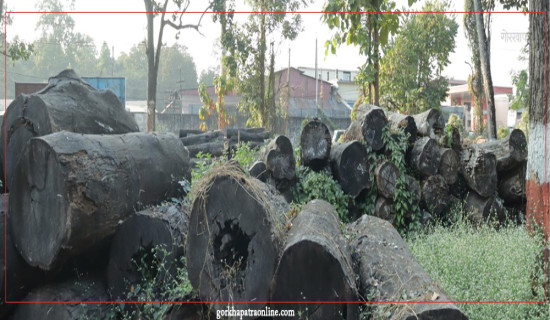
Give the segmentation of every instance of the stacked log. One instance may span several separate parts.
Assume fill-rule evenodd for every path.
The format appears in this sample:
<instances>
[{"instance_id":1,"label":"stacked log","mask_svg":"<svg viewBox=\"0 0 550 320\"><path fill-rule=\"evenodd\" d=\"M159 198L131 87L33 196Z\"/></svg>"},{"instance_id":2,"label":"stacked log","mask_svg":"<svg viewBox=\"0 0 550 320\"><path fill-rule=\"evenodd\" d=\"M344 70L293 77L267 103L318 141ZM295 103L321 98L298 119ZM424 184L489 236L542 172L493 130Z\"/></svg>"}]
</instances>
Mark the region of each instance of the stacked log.
<instances>
[{"instance_id":1,"label":"stacked log","mask_svg":"<svg viewBox=\"0 0 550 320\"><path fill-rule=\"evenodd\" d=\"M0 157L2 164L2 172L6 171L5 181L9 189L14 181L13 174L28 140L34 137L42 136L65 130L73 132L88 134L120 134L139 131L136 121L124 108L114 93L109 90L98 91L83 80L72 70L65 70L56 76L49 79L48 85L41 91L28 95L24 94L19 96L8 106L5 116L5 123L2 127L0 135L1 146Z\"/></svg>"},{"instance_id":2,"label":"stacked log","mask_svg":"<svg viewBox=\"0 0 550 320\"><path fill-rule=\"evenodd\" d=\"M428 137L434 139L438 141L444 133L445 123L444 119L440 111L436 109L429 109L429 110L413 116L418 130L418 135L424 137Z\"/></svg>"},{"instance_id":3,"label":"stacked log","mask_svg":"<svg viewBox=\"0 0 550 320\"><path fill-rule=\"evenodd\" d=\"M223 132L219 131L210 131L196 134L192 133L188 133L185 137L180 138L183 145L186 146L189 151L189 155L191 158L195 158L199 152L208 153L215 157L218 157L222 155L224 150L224 143Z\"/></svg>"},{"instance_id":4,"label":"stacked log","mask_svg":"<svg viewBox=\"0 0 550 320\"><path fill-rule=\"evenodd\" d=\"M393 112L386 112L389 126L392 133L396 133L403 129L404 134L409 135L408 142L412 146L417 139L418 131L414 117Z\"/></svg>"},{"instance_id":5,"label":"stacked log","mask_svg":"<svg viewBox=\"0 0 550 320\"><path fill-rule=\"evenodd\" d=\"M333 176L338 181L344 192L355 198L364 190L368 189L370 186L368 157L367 152L363 145L357 141L350 141L352 142L337 143L332 146L330 156L330 160Z\"/></svg>"},{"instance_id":6,"label":"stacked log","mask_svg":"<svg viewBox=\"0 0 550 320\"><path fill-rule=\"evenodd\" d=\"M269 142L263 149L261 153L261 160L265 163L267 172L269 173L270 177L274 179L274 184L280 192L288 191L294 180L296 164L294 156L294 150L292 144L288 138L283 135L279 135Z\"/></svg>"},{"instance_id":7,"label":"stacked log","mask_svg":"<svg viewBox=\"0 0 550 320\"><path fill-rule=\"evenodd\" d=\"M464 177L469 187L482 197L489 197L495 193L497 185L497 172L496 168L497 164L495 154L488 152L486 152L481 148L475 145L474 146L464 149L460 155L461 164L463 177Z\"/></svg>"},{"instance_id":8,"label":"stacked log","mask_svg":"<svg viewBox=\"0 0 550 320\"><path fill-rule=\"evenodd\" d=\"M270 138L270 132L266 132L264 128L245 128L229 129L225 129L226 144L228 152L228 156L231 157L232 152L236 150L239 143L247 143L250 147L255 148L261 147L264 143L264 141Z\"/></svg>"},{"instance_id":9,"label":"stacked log","mask_svg":"<svg viewBox=\"0 0 550 320\"><path fill-rule=\"evenodd\" d=\"M326 167L328 164L332 144L330 132L327 126L317 118L308 122L302 129L300 137L301 155L301 163L315 171L319 171Z\"/></svg>"},{"instance_id":10,"label":"stacked log","mask_svg":"<svg viewBox=\"0 0 550 320\"><path fill-rule=\"evenodd\" d=\"M423 137L416 141L411 151L409 158L409 163L416 175L420 177L425 178L437 174L438 170L440 166L440 155L439 148L437 144L436 140L428 137Z\"/></svg>"},{"instance_id":11,"label":"stacked log","mask_svg":"<svg viewBox=\"0 0 550 320\"><path fill-rule=\"evenodd\" d=\"M356 140L359 141L364 141L365 146L375 151L381 150L384 146L384 142L382 138L383 129L387 127L388 121L384 112L384 110L376 106L367 104L363 104L358 106L355 113L356 117L344 134L344 142Z\"/></svg>"},{"instance_id":12,"label":"stacked log","mask_svg":"<svg viewBox=\"0 0 550 320\"><path fill-rule=\"evenodd\" d=\"M460 168L459 157L457 153L453 149L445 148L440 148L440 159L439 172L443 177L448 185L452 185L456 183L458 176Z\"/></svg>"}]
</instances>

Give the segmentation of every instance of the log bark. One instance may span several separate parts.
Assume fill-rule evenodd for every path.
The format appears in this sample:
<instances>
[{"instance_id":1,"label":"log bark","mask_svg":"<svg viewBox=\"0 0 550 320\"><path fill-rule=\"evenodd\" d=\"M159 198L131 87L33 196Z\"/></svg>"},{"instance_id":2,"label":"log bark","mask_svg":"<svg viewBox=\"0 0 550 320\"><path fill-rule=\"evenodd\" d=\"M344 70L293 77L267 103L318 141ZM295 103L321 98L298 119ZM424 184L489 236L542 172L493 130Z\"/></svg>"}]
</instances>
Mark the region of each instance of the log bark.
<instances>
[{"instance_id":1,"label":"log bark","mask_svg":"<svg viewBox=\"0 0 550 320\"><path fill-rule=\"evenodd\" d=\"M334 178L338 181L344 192L355 198L363 191L370 188L368 156L364 146L357 141L352 141L350 142L334 144L331 149L330 158L331 167Z\"/></svg>"},{"instance_id":2,"label":"log bark","mask_svg":"<svg viewBox=\"0 0 550 320\"><path fill-rule=\"evenodd\" d=\"M358 319L358 304L323 304L317 302L340 301L357 301L357 295L350 253L341 231L336 211L330 204L322 200L313 200L306 205L293 221L283 252L272 282L271 291L271 301L311 301L311 303L301 304L273 303L270 308L279 310L290 309L296 309L297 314L301 313L308 319Z\"/></svg>"},{"instance_id":3,"label":"log bark","mask_svg":"<svg viewBox=\"0 0 550 320\"><path fill-rule=\"evenodd\" d=\"M422 184L422 203L423 207L431 213L435 217L440 217L448 206L449 204L449 188L443 176L438 174L433 176L428 177Z\"/></svg>"},{"instance_id":4,"label":"log bark","mask_svg":"<svg viewBox=\"0 0 550 320\"><path fill-rule=\"evenodd\" d=\"M488 197L494 194L497 188L497 161L494 154L486 152L482 149L474 145L474 146L464 149L460 155L462 174L466 181L469 187L483 197Z\"/></svg>"},{"instance_id":5,"label":"log bark","mask_svg":"<svg viewBox=\"0 0 550 320\"><path fill-rule=\"evenodd\" d=\"M375 216L379 218L383 219L393 224L395 215L394 217L393 201L386 198L382 196L378 196L375 203Z\"/></svg>"},{"instance_id":6,"label":"log bark","mask_svg":"<svg viewBox=\"0 0 550 320\"><path fill-rule=\"evenodd\" d=\"M475 223L479 224L497 222L504 222L506 218L504 207L502 205L502 200L495 197L497 196L483 197L474 192L470 192L467 196L464 205L464 211L468 219Z\"/></svg>"},{"instance_id":7,"label":"log bark","mask_svg":"<svg viewBox=\"0 0 550 320\"><path fill-rule=\"evenodd\" d=\"M412 204L415 205L419 205L422 198L422 190L420 185L418 181L413 177L409 175L406 175L407 185L406 187L412 197ZM405 217L409 222L412 218L412 210L407 210L405 213Z\"/></svg>"},{"instance_id":8,"label":"log bark","mask_svg":"<svg viewBox=\"0 0 550 320\"><path fill-rule=\"evenodd\" d=\"M50 320L98 319L104 318L109 310L109 304L101 304L97 302L109 301L104 285L100 280L76 279L72 279L63 283L47 285L33 290L25 299L26 303L18 305L13 318L15 320L39 319ZM54 302L75 301L85 301L84 305L80 303L35 303L39 301L50 301Z\"/></svg>"},{"instance_id":9,"label":"log bark","mask_svg":"<svg viewBox=\"0 0 550 320\"><path fill-rule=\"evenodd\" d=\"M252 141L257 142L264 142L264 140L266 140L270 138L270 132L254 132L240 131L240 132L230 135L227 136L227 139L244 142Z\"/></svg>"},{"instance_id":10,"label":"log bark","mask_svg":"<svg viewBox=\"0 0 550 320\"><path fill-rule=\"evenodd\" d=\"M411 167L417 176L424 178L437 174L440 164L440 152L436 140L428 137L423 137L416 141L410 153L409 158L410 167Z\"/></svg>"},{"instance_id":11,"label":"log bark","mask_svg":"<svg viewBox=\"0 0 550 320\"><path fill-rule=\"evenodd\" d=\"M268 180L269 176L265 163L262 161L257 161L249 168L250 175L256 178L265 183Z\"/></svg>"},{"instance_id":12,"label":"log bark","mask_svg":"<svg viewBox=\"0 0 550 320\"><path fill-rule=\"evenodd\" d=\"M460 168L460 160L458 154L452 149L444 148L440 148L440 158L439 173L444 177L447 184L452 186L457 180L458 175Z\"/></svg>"},{"instance_id":13,"label":"log bark","mask_svg":"<svg viewBox=\"0 0 550 320\"><path fill-rule=\"evenodd\" d=\"M186 146L194 145L212 142L218 141L222 141L223 143L223 132L219 131L209 131L211 132L207 132L200 134L190 134L183 138L180 138L181 142Z\"/></svg>"},{"instance_id":14,"label":"log bark","mask_svg":"<svg viewBox=\"0 0 550 320\"><path fill-rule=\"evenodd\" d=\"M359 140L364 139L366 146L374 151L380 150L385 146L382 137L383 130L387 127L388 122L383 109L373 105L363 104L357 107L356 118L360 125L362 137L355 137L354 140Z\"/></svg>"},{"instance_id":15,"label":"log bark","mask_svg":"<svg viewBox=\"0 0 550 320\"><path fill-rule=\"evenodd\" d=\"M211 154L214 157L218 157L222 155L223 154L225 145L223 141L212 141L214 142L209 142L192 145L187 146L188 151L190 157L196 157L199 153L199 152Z\"/></svg>"},{"instance_id":16,"label":"log bark","mask_svg":"<svg viewBox=\"0 0 550 320\"><path fill-rule=\"evenodd\" d=\"M195 129L179 129L178 136L181 138L188 137L186 136L193 135L199 135L205 133L201 130Z\"/></svg>"},{"instance_id":17,"label":"log bark","mask_svg":"<svg viewBox=\"0 0 550 320\"><path fill-rule=\"evenodd\" d=\"M522 162L524 163L517 166L517 167L509 171L501 172L498 173L498 192L499 196L503 198L507 205L517 204L522 203L526 200L526 168L527 162Z\"/></svg>"},{"instance_id":18,"label":"log bark","mask_svg":"<svg viewBox=\"0 0 550 320\"><path fill-rule=\"evenodd\" d=\"M11 230L5 228L5 208L7 208L9 194L2 194L0 197L0 235L3 239L0 248L0 264L1 268L0 281L0 318L7 318L7 316L15 306L14 304L5 303L5 301L21 301L31 289L40 284L44 278L44 274L40 269L29 266L22 258L14 246L11 234ZM6 238L4 242L4 234Z\"/></svg>"},{"instance_id":19,"label":"log bark","mask_svg":"<svg viewBox=\"0 0 550 320\"><path fill-rule=\"evenodd\" d=\"M401 171L390 161L386 160L377 165L374 172L377 189L379 194L388 199L393 199L395 194L396 184L397 179L401 176Z\"/></svg>"},{"instance_id":20,"label":"log bark","mask_svg":"<svg viewBox=\"0 0 550 320\"><path fill-rule=\"evenodd\" d=\"M418 135L424 137L428 137L434 139L438 141L440 137L444 134L445 122L443 117L440 111L435 109L431 109L419 114L413 115L418 131Z\"/></svg>"},{"instance_id":21,"label":"log bark","mask_svg":"<svg viewBox=\"0 0 550 320\"><path fill-rule=\"evenodd\" d=\"M180 205L165 205L157 207L152 207L138 212L122 223L117 230L111 245L109 261L107 269L107 284L113 296L124 301L124 294L130 291L130 286L142 283L143 271L138 270L138 263L149 260L143 257L154 255L155 264L150 265L146 267L157 268L157 281L171 277L175 278L177 274L177 267L181 265L181 261L185 253L185 242L188 226L188 217Z\"/></svg>"},{"instance_id":22,"label":"log bark","mask_svg":"<svg viewBox=\"0 0 550 320\"><path fill-rule=\"evenodd\" d=\"M392 133L396 133L403 129L404 133L410 135L408 140L411 147L417 139L418 131L415 120L412 116L393 112L387 112L388 117L388 122L390 129Z\"/></svg>"},{"instance_id":23,"label":"log bark","mask_svg":"<svg viewBox=\"0 0 550 320\"><path fill-rule=\"evenodd\" d=\"M212 170L198 182L197 190L190 217L186 248L187 265L189 280L203 301L268 301L271 282L283 243L285 220L284 215L289 209L288 204L274 189L256 179L248 177L241 169L230 164L226 164ZM242 308L263 309L264 304L241 303ZM222 303L212 305L217 310L225 309L227 305Z\"/></svg>"},{"instance_id":24,"label":"log bark","mask_svg":"<svg viewBox=\"0 0 550 320\"><path fill-rule=\"evenodd\" d=\"M12 175L28 140L34 137L46 135L64 130L74 132L89 134L120 134L139 131L136 121L124 108L114 93L109 90L96 90L83 80L72 70L65 70L56 76L49 79L49 84L42 90L36 93L28 95L24 94L19 96L8 106L5 116L6 122L1 131L0 136L1 145L0 156L7 173L5 181L9 189L14 179ZM4 151L6 151L6 158L4 159ZM4 140L6 145L4 150Z\"/></svg>"},{"instance_id":25,"label":"log bark","mask_svg":"<svg viewBox=\"0 0 550 320\"><path fill-rule=\"evenodd\" d=\"M381 315L391 314L385 319L429 319L440 320L468 319L464 313L453 304L448 302L452 300L422 268L412 255L406 243L392 225L388 222L372 216L364 215L349 227L350 233L357 235L350 243L354 267L358 274L359 292L362 297L371 297L372 301L401 301L406 300L408 304L373 304L374 312ZM428 301L436 303L420 303L420 301Z\"/></svg>"},{"instance_id":26,"label":"log bark","mask_svg":"<svg viewBox=\"0 0 550 320\"><path fill-rule=\"evenodd\" d=\"M320 171L328 165L330 154L331 144L332 144L330 132L327 126L317 118L308 122L302 129L300 138L301 154L301 163L315 171Z\"/></svg>"},{"instance_id":27,"label":"log bark","mask_svg":"<svg viewBox=\"0 0 550 320\"><path fill-rule=\"evenodd\" d=\"M524 133L519 129L514 129L508 136L502 139L490 141L479 145L485 152L491 152L496 156L497 164L497 171L504 171L513 169L527 160L527 142Z\"/></svg>"},{"instance_id":28,"label":"log bark","mask_svg":"<svg viewBox=\"0 0 550 320\"><path fill-rule=\"evenodd\" d=\"M272 177L278 180L292 180L295 176L295 161L293 148L289 139L283 135L279 135L268 144L263 151L263 160L266 164L267 169L271 174Z\"/></svg>"},{"instance_id":29,"label":"log bark","mask_svg":"<svg viewBox=\"0 0 550 320\"><path fill-rule=\"evenodd\" d=\"M225 134L227 139L231 139L233 136L237 137L240 133L242 136L243 132L245 135L246 133L251 134L258 134L263 133L265 132L265 128L259 127L261 128L229 128L225 129Z\"/></svg>"},{"instance_id":30,"label":"log bark","mask_svg":"<svg viewBox=\"0 0 550 320\"><path fill-rule=\"evenodd\" d=\"M69 257L77 255L101 240L114 233L119 221L124 219L141 207L158 203L164 200L183 195L183 191L178 182L183 179L190 179L189 157L187 150L173 134L156 134L134 133L122 135L83 135L64 131L42 137L31 139L16 170L9 211L18 212L10 221L15 245L29 264L48 270L57 267Z\"/></svg>"}]
</instances>

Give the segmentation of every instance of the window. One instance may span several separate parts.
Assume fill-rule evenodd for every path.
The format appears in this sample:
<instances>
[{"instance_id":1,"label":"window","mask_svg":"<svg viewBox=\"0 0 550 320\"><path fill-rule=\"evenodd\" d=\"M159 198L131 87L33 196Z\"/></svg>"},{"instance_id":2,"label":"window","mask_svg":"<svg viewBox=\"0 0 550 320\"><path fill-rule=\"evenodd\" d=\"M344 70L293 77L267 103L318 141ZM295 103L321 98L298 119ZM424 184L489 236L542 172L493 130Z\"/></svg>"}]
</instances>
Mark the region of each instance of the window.
<instances>
[{"instance_id":1,"label":"window","mask_svg":"<svg viewBox=\"0 0 550 320\"><path fill-rule=\"evenodd\" d=\"M351 72L347 71L344 71L343 74L343 79L341 80L346 81L351 81Z\"/></svg>"}]
</instances>

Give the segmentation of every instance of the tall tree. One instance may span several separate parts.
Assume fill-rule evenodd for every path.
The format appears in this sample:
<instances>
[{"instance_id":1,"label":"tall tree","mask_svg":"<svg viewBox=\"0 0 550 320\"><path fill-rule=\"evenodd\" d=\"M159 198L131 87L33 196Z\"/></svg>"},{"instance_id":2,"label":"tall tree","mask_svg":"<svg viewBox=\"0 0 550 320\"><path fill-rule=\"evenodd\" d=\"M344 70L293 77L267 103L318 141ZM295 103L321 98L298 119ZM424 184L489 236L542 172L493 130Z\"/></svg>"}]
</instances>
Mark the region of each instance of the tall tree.
<instances>
[{"instance_id":1,"label":"tall tree","mask_svg":"<svg viewBox=\"0 0 550 320\"><path fill-rule=\"evenodd\" d=\"M4 48L5 43L3 41L0 45L0 52L4 55L9 58L14 62L21 59L25 60L25 61L29 59L33 51L33 45L19 40L18 38L14 38L14 39L7 43L7 48ZM0 38L5 38L5 26L11 24L11 18L9 15L5 15L4 12L6 12L6 4L4 0L0 0Z\"/></svg>"},{"instance_id":2,"label":"tall tree","mask_svg":"<svg viewBox=\"0 0 550 320\"><path fill-rule=\"evenodd\" d=\"M459 26L454 20L454 16L450 16L443 13L427 13L425 14L406 14L402 28L390 45L381 61L380 70L380 104L386 108L410 114L419 113L430 108L439 108L442 101L446 99L448 86L447 80L441 74L444 68L450 63L449 54L455 49L455 37ZM422 8L423 12L444 12L449 10L450 5L448 1L430 0Z\"/></svg>"},{"instance_id":3,"label":"tall tree","mask_svg":"<svg viewBox=\"0 0 550 320\"><path fill-rule=\"evenodd\" d=\"M201 71L198 82L201 83L205 83L207 87L208 86L212 86L214 82L214 78L218 72L215 67L209 67L208 69Z\"/></svg>"},{"instance_id":4,"label":"tall tree","mask_svg":"<svg viewBox=\"0 0 550 320\"><path fill-rule=\"evenodd\" d=\"M97 67L99 74L99 76L106 76L111 74L114 69L114 57L112 57L112 54L110 49L106 42L104 41L100 50L98 62L98 67Z\"/></svg>"},{"instance_id":5,"label":"tall tree","mask_svg":"<svg viewBox=\"0 0 550 320\"><path fill-rule=\"evenodd\" d=\"M162 1L150 0L144 0L147 22L146 50L147 60L147 118L146 129L149 133L155 130L156 101L157 89L157 79L163 39L164 28L168 26L178 31L177 37L179 37L179 31L186 29L191 29L198 30L204 14L211 6L210 1L196 24L187 24L183 22L183 17L190 4L190 0L166 0ZM166 17L169 2L173 2L176 6L177 13L168 13L169 18ZM155 18L160 16L159 29L156 38L156 45L155 42Z\"/></svg>"},{"instance_id":6,"label":"tall tree","mask_svg":"<svg viewBox=\"0 0 550 320\"><path fill-rule=\"evenodd\" d=\"M474 7L473 0L465 0L465 13L463 17L463 21L465 34L468 41L468 45L472 54L471 61L474 66L470 65L472 72L468 78L468 89L472 98L471 105L474 109L474 119L476 132L480 134L483 132L483 102L484 104L483 86L481 70L480 52L478 48L479 43L474 12Z\"/></svg>"}]
</instances>

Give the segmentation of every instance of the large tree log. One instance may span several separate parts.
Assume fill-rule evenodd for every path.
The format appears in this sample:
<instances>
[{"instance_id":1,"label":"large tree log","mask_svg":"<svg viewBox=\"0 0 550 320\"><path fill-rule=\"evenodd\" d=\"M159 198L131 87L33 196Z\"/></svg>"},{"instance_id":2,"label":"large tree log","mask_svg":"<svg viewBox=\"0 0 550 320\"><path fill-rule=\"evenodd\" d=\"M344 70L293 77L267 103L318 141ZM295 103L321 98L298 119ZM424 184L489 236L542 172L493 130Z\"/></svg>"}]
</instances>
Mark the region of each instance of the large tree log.
<instances>
[{"instance_id":1,"label":"large tree log","mask_svg":"<svg viewBox=\"0 0 550 320\"><path fill-rule=\"evenodd\" d=\"M184 179L190 179L189 157L186 149L173 134L155 134L133 133L122 135L83 135L64 131L42 137L31 139L14 174L13 192L10 201L10 211L19 213L10 219L15 245L29 264L48 270L58 266L68 257L77 255L101 240L114 233L119 221L123 220L140 207L157 203L184 194L178 182Z\"/></svg>"},{"instance_id":2,"label":"large tree log","mask_svg":"<svg viewBox=\"0 0 550 320\"><path fill-rule=\"evenodd\" d=\"M412 116L393 112L387 112L388 123L392 133L396 133L403 129L404 133L409 135L409 145L413 145L417 139L418 131L415 120Z\"/></svg>"},{"instance_id":3,"label":"large tree log","mask_svg":"<svg viewBox=\"0 0 550 320\"><path fill-rule=\"evenodd\" d=\"M445 179L448 185L454 184L457 180L458 175L460 168L460 160L458 154L452 149L444 148L440 148L440 159L439 172Z\"/></svg>"},{"instance_id":4,"label":"large tree log","mask_svg":"<svg viewBox=\"0 0 550 320\"><path fill-rule=\"evenodd\" d=\"M388 222L372 216L364 215L349 227L351 234L356 235L350 244L355 268L358 272L359 294L364 297L372 297L370 301L401 301L406 300L408 304L373 304L374 312L392 320L403 319L429 319L440 320L468 319L454 304L450 303L451 299L422 268L415 259L404 241L392 225ZM435 302L437 303L421 303L421 301Z\"/></svg>"},{"instance_id":5,"label":"large tree log","mask_svg":"<svg viewBox=\"0 0 550 320\"><path fill-rule=\"evenodd\" d=\"M489 141L479 145L485 152L491 152L496 156L497 164L497 170L500 171L510 170L527 160L527 143L526 138L522 130L518 129L514 129L507 137L497 140Z\"/></svg>"},{"instance_id":6,"label":"large tree log","mask_svg":"<svg viewBox=\"0 0 550 320\"><path fill-rule=\"evenodd\" d=\"M251 132L241 131L237 133L239 134L230 135L226 138L232 140L239 142L248 142L246 141L263 142L265 140L270 138L270 132Z\"/></svg>"},{"instance_id":7,"label":"large tree log","mask_svg":"<svg viewBox=\"0 0 550 320\"><path fill-rule=\"evenodd\" d=\"M295 176L295 161L293 148L289 139L283 135L279 135L272 140L264 149L262 159L266 164L267 170L271 172L272 177L278 180L292 180Z\"/></svg>"},{"instance_id":8,"label":"large tree log","mask_svg":"<svg viewBox=\"0 0 550 320\"><path fill-rule=\"evenodd\" d=\"M259 127L261 128L229 128L225 129L225 134L227 139L231 139L232 137L236 137L240 135L247 134L260 134L265 132L265 128ZM269 132L267 132L268 136L269 138Z\"/></svg>"},{"instance_id":9,"label":"large tree log","mask_svg":"<svg viewBox=\"0 0 550 320\"><path fill-rule=\"evenodd\" d=\"M44 273L40 269L29 266L21 257L14 246L9 228L5 229L5 210L9 196L8 194L0 194L0 235L2 238L0 249L0 264L1 268L0 281L0 318L4 320L15 305L5 303L5 301L21 301L31 289L41 283L44 277ZM4 243L4 235L6 240Z\"/></svg>"},{"instance_id":10,"label":"large tree log","mask_svg":"<svg viewBox=\"0 0 550 320\"><path fill-rule=\"evenodd\" d=\"M460 153L460 158L462 170L462 174L466 181L469 187L483 197L488 197L494 194L497 188L497 163L495 155L487 152L475 145L465 149Z\"/></svg>"},{"instance_id":11,"label":"large tree log","mask_svg":"<svg viewBox=\"0 0 550 320\"><path fill-rule=\"evenodd\" d=\"M388 199L393 199L395 194L396 186L397 179L401 176L401 173L397 166L390 161L386 160L376 166L375 171L374 171L377 188L379 194Z\"/></svg>"},{"instance_id":12,"label":"large tree log","mask_svg":"<svg viewBox=\"0 0 550 320\"><path fill-rule=\"evenodd\" d=\"M423 137L415 142L414 146L410 153L409 158L409 162L410 166L418 176L424 178L437 174L440 164L440 152L436 140L428 137Z\"/></svg>"},{"instance_id":13,"label":"large tree log","mask_svg":"<svg viewBox=\"0 0 550 320\"><path fill-rule=\"evenodd\" d=\"M249 171L250 175L256 178L265 183L269 177L269 173L267 170L265 163L262 161L257 161L250 167Z\"/></svg>"},{"instance_id":14,"label":"large tree log","mask_svg":"<svg viewBox=\"0 0 550 320\"><path fill-rule=\"evenodd\" d=\"M468 219L476 223L481 224L487 222L504 222L506 218L505 210L502 204L502 200L495 197L497 196L483 197L474 192L470 192L467 196L464 205L464 211Z\"/></svg>"},{"instance_id":15,"label":"large tree log","mask_svg":"<svg viewBox=\"0 0 550 320\"><path fill-rule=\"evenodd\" d=\"M303 128L300 136L301 158L301 163L315 171L319 171L326 167L328 164L330 154L331 144L332 144L330 132L327 126L317 118L308 122Z\"/></svg>"},{"instance_id":16,"label":"large tree log","mask_svg":"<svg viewBox=\"0 0 550 320\"><path fill-rule=\"evenodd\" d=\"M201 152L204 154L208 153L214 157L218 157L222 155L224 150L225 145L223 141L219 140L221 141L216 141L197 144L187 146L188 151L190 157L195 157Z\"/></svg>"},{"instance_id":17,"label":"large tree log","mask_svg":"<svg viewBox=\"0 0 550 320\"><path fill-rule=\"evenodd\" d=\"M383 219L393 224L395 216L394 214L393 201L382 196L378 196L375 203L375 216L379 218Z\"/></svg>"},{"instance_id":18,"label":"large tree log","mask_svg":"<svg viewBox=\"0 0 550 320\"><path fill-rule=\"evenodd\" d=\"M298 309L296 313L301 313L308 319L358 319L358 304L323 304L317 302L340 301L357 301L357 295L354 274L351 263L351 257L346 243L343 237L336 211L330 204L322 200L313 200L306 205L293 221L282 255L273 279L271 290L271 300L275 302L282 301L312 301L306 304L276 303L271 305L272 309Z\"/></svg>"},{"instance_id":19,"label":"large tree log","mask_svg":"<svg viewBox=\"0 0 550 320\"><path fill-rule=\"evenodd\" d=\"M461 152L462 148L462 144L460 132L458 128L454 126L452 126L449 133L445 132L445 134L439 138L440 145L447 146L448 146L458 154ZM446 136L450 134L450 137ZM447 130L447 128L444 129Z\"/></svg>"},{"instance_id":20,"label":"large tree log","mask_svg":"<svg viewBox=\"0 0 550 320\"><path fill-rule=\"evenodd\" d=\"M0 156L7 172L5 181L10 188L14 179L12 175L28 140L33 137L45 135L63 130L88 134L119 134L139 131L136 121L124 108L114 93L109 90L98 91L85 82L72 70L65 70L56 76L49 79L49 83L42 91L29 95L23 94L16 98L8 107L5 114L6 124L1 128L0 138L1 143ZM6 151L6 158L4 159L4 151Z\"/></svg>"},{"instance_id":21,"label":"large tree log","mask_svg":"<svg viewBox=\"0 0 550 320\"><path fill-rule=\"evenodd\" d=\"M179 133L179 137L182 138L186 137L190 135L195 135L205 133L201 130L197 129L180 129L178 133Z\"/></svg>"},{"instance_id":22,"label":"large tree log","mask_svg":"<svg viewBox=\"0 0 550 320\"><path fill-rule=\"evenodd\" d=\"M356 119L360 124L362 137L354 137L354 140L360 140L363 138L366 146L374 151L380 150L385 146L382 137L383 130L387 127L387 119L383 110L377 106L365 104L361 104L356 111Z\"/></svg>"},{"instance_id":23,"label":"large tree log","mask_svg":"<svg viewBox=\"0 0 550 320\"><path fill-rule=\"evenodd\" d=\"M185 252L185 239L187 232L188 218L180 206L172 205L164 205L157 207L152 207L136 213L128 219L118 228L111 244L109 262L107 270L107 284L113 296L124 300L124 293L129 291L131 285L139 284L142 280L144 274L140 267L157 269L157 281L170 277L175 278L177 274L177 269ZM156 261L147 266L138 265L144 261ZM146 255L150 259L145 259Z\"/></svg>"},{"instance_id":24,"label":"large tree log","mask_svg":"<svg viewBox=\"0 0 550 320\"><path fill-rule=\"evenodd\" d=\"M256 179L248 177L241 169L230 164L226 164L212 170L198 182L189 222L189 228L187 237L186 252L189 280L203 301L267 301L269 297L269 290L283 242L285 223L284 215L289 209L288 204L274 189ZM241 304L242 308L262 309L265 305L261 304ZM217 310L223 310L227 304L213 304Z\"/></svg>"},{"instance_id":25,"label":"large tree log","mask_svg":"<svg viewBox=\"0 0 550 320\"><path fill-rule=\"evenodd\" d=\"M49 285L35 289L25 298L25 303L18 305L13 318L15 320L26 320L30 319L39 320L63 320L86 319L104 319L110 308L109 304L97 303L109 301L104 285L100 280L94 280L72 279L62 283ZM85 303L63 303L63 302L81 301ZM40 301L48 301L52 303L36 303Z\"/></svg>"},{"instance_id":26,"label":"large tree log","mask_svg":"<svg viewBox=\"0 0 550 320\"><path fill-rule=\"evenodd\" d=\"M507 205L514 204L523 203L526 199L525 187L526 181L526 166L527 164L526 161L509 171L498 172L498 193L500 197L504 199Z\"/></svg>"},{"instance_id":27,"label":"large tree log","mask_svg":"<svg viewBox=\"0 0 550 320\"><path fill-rule=\"evenodd\" d=\"M211 132L207 132L200 134L190 134L185 137L180 139L185 146L195 145L200 144L218 141L222 141L223 143L223 132L219 131L209 131Z\"/></svg>"},{"instance_id":28,"label":"large tree log","mask_svg":"<svg viewBox=\"0 0 550 320\"><path fill-rule=\"evenodd\" d=\"M418 131L418 135L425 137L429 137L438 141L441 136L443 135L445 126L445 122L443 117L440 111L435 109L431 109L419 114L413 115Z\"/></svg>"},{"instance_id":29,"label":"large tree log","mask_svg":"<svg viewBox=\"0 0 550 320\"><path fill-rule=\"evenodd\" d=\"M352 142L340 143L336 143L331 147L330 160L332 172L334 177L338 181L344 192L356 198L363 190L370 188L368 156L365 147L357 141L350 141Z\"/></svg>"},{"instance_id":30,"label":"large tree log","mask_svg":"<svg viewBox=\"0 0 550 320\"><path fill-rule=\"evenodd\" d=\"M449 199L448 190L449 188L443 176L438 174L433 176L428 177L422 184L422 203L423 207L431 213L434 217L441 216L444 211L449 205Z\"/></svg>"}]
</instances>

